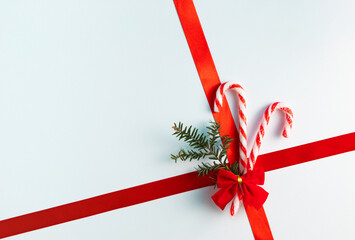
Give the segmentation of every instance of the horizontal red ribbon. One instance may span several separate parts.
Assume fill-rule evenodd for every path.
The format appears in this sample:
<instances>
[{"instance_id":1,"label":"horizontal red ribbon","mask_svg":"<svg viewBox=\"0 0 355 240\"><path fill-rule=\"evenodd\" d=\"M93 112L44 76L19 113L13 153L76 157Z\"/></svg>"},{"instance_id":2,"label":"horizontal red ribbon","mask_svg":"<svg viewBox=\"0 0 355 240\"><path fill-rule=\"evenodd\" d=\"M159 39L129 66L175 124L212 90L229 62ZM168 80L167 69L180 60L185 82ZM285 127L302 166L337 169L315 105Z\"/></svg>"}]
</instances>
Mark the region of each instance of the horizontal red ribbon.
<instances>
[{"instance_id":1,"label":"horizontal red ribbon","mask_svg":"<svg viewBox=\"0 0 355 240\"><path fill-rule=\"evenodd\" d=\"M130 206L181 193L209 186L213 184L208 177L202 178L197 176L197 172L193 172L181 175L157 181L110 193L67 204L0 221L0 238L7 237L63 223L113 210ZM355 150L355 133L343 135L278 151L259 156L258 165L269 171L302 163L347 152ZM252 216L256 217L259 215L253 214ZM251 226L257 229L258 226Z\"/></svg>"}]
</instances>

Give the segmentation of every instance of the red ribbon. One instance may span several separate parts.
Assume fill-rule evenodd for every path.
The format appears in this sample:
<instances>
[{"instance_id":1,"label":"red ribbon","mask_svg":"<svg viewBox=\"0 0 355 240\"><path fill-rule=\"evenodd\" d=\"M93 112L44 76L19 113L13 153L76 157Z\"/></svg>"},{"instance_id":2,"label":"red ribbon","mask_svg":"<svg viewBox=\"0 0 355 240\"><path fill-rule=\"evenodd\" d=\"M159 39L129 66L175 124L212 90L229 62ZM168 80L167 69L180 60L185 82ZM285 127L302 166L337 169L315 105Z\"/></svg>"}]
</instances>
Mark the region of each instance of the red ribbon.
<instances>
[{"instance_id":1,"label":"red ribbon","mask_svg":"<svg viewBox=\"0 0 355 240\"><path fill-rule=\"evenodd\" d=\"M197 176L196 172L189 173L109 193L31 213L3 220L0 221L0 238L7 237L83 218L126 207L193 190L213 185L212 181L207 177L202 178ZM270 171L315 160L320 159L355 150L355 132L274 152L269 153L259 156L258 161L255 167L262 166L265 171ZM176 7L178 13L206 94L210 105L213 103L214 93L220 83L205 39L192 0L174 0ZM255 238L257 240L273 239L263 208L257 209L249 204L243 203ZM238 137L236 129L228 107L223 107L225 114L221 113L215 116L216 121L223 119L228 115L229 123L224 122L222 135L232 133L234 138ZM235 159L237 155L232 152L228 156L229 161ZM238 148L231 146L231 150Z\"/></svg>"},{"instance_id":2,"label":"red ribbon","mask_svg":"<svg viewBox=\"0 0 355 240\"><path fill-rule=\"evenodd\" d=\"M217 206L224 210L225 206L236 197L238 197L238 188L243 199L244 203L253 206L257 210L261 208L268 197L268 193L261 187L257 185L264 185L265 174L263 168L257 168L252 171L248 171L247 173L240 177L229 171L223 169L219 170L217 177L217 187L221 189L211 197Z\"/></svg>"},{"instance_id":3,"label":"red ribbon","mask_svg":"<svg viewBox=\"0 0 355 240\"><path fill-rule=\"evenodd\" d=\"M3 238L71 221L134 205L139 204L201 188L214 185L212 181L209 177L197 177L197 171L185 174L176 176L144 184L89 198L43 210L34 212L0 221L0 238ZM344 153L355 150L355 132L347 134L278 151L269 153L259 156L258 161L255 167L260 166L266 171L270 171L295 165ZM265 234L265 224L264 220L265 213L261 207L258 211L252 206L248 204L244 204L255 239L272 239L271 230L269 234Z\"/></svg>"}]
</instances>

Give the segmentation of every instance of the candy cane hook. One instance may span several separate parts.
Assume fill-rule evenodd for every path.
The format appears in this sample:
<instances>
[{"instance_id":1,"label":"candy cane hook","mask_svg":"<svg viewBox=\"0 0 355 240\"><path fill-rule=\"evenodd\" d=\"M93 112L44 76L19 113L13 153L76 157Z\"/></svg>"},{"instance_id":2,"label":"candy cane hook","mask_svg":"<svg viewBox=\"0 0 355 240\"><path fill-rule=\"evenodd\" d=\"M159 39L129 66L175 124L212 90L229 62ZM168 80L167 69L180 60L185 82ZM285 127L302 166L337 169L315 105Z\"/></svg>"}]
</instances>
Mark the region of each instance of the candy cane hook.
<instances>
[{"instance_id":1,"label":"candy cane hook","mask_svg":"<svg viewBox=\"0 0 355 240\"><path fill-rule=\"evenodd\" d=\"M238 97L239 113L239 154L240 158L239 163L239 169L242 173L247 166L247 123L245 115L246 104L245 97L245 93L243 88L238 84L234 84L230 82L225 82L219 86L216 93L216 97L214 103L214 112L218 112L222 107L223 102L223 98L225 95L226 91L231 90L229 89L236 91Z\"/></svg>"},{"instance_id":2,"label":"candy cane hook","mask_svg":"<svg viewBox=\"0 0 355 240\"><path fill-rule=\"evenodd\" d=\"M254 168L259 152L261 144L261 142L265 134L265 130L269 123L270 119L270 117L275 110L282 110L285 114L285 122L282 134L285 138L287 138L292 128L293 120L293 114L291 109L287 107L282 103L278 102L275 102L268 107L264 113L263 118L261 123L251 152L249 158L249 164L248 169L252 170Z\"/></svg>"}]
</instances>

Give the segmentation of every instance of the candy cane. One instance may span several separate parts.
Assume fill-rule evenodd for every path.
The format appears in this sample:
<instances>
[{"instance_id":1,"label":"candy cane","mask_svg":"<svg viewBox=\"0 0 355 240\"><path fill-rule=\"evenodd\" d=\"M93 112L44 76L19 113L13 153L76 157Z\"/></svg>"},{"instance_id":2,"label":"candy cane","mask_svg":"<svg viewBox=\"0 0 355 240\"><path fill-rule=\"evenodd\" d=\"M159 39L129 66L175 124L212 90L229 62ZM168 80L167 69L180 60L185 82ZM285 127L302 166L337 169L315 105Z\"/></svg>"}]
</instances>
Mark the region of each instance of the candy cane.
<instances>
[{"instance_id":1,"label":"candy cane","mask_svg":"<svg viewBox=\"0 0 355 240\"><path fill-rule=\"evenodd\" d=\"M240 155L239 168L240 172L243 172L247 165L247 123L245 115L246 104L245 97L245 93L243 88L238 84L234 84L230 82L225 82L219 86L216 93L216 97L214 103L214 112L218 112L222 108L223 98L227 90L231 89L236 91L238 95L239 113L239 157Z\"/></svg>"},{"instance_id":2,"label":"candy cane","mask_svg":"<svg viewBox=\"0 0 355 240\"><path fill-rule=\"evenodd\" d=\"M265 134L265 130L270 121L270 117L273 112L278 109L282 110L285 114L285 123L282 134L286 139L289 135L289 133L292 128L293 118L293 114L291 109L285 106L284 105L284 104L279 102L275 102L268 107L265 112L257 134L256 137L252 150L249 157L249 165L248 169L252 170L254 166L260 150L261 142Z\"/></svg>"},{"instance_id":3,"label":"candy cane","mask_svg":"<svg viewBox=\"0 0 355 240\"><path fill-rule=\"evenodd\" d=\"M239 152L240 156L239 167L241 175L247 170L253 170L256 160L258 156L262 140L265 134L265 130L270 121L270 117L274 111L278 109L282 110L285 114L285 119L286 119L282 135L287 138L292 127L293 119L293 114L291 109L278 102L272 104L267 108L265 112L261 123L251 152L249 158L247 158L247 143L246 126L247 126L245 114L246 105L245 98L245 94L243 89L240 85L227 82L220 85L216 93L216 97L214 103L214 112L218 112L222 107L223 99L225 94L227 90L232 89L236 91L238 95L239 111L239 132L240 144L239 142L240 150ZM231 215L238 211L242 197L240 190L238 190L237 194L234 198L231 205L230 211Z\"/></svg>"}]
</instances>

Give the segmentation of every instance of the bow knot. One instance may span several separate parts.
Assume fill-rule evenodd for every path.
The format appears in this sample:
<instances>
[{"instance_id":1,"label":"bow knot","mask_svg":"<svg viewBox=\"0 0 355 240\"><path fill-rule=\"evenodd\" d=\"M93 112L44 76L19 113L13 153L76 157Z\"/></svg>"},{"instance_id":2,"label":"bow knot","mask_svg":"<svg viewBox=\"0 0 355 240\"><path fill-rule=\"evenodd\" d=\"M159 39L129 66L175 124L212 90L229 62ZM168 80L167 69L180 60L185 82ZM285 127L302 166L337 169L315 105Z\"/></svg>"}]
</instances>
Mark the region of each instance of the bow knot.
<instances>
[{"instance_id":1,"label":"bow knot","mask_svg":"<svg viewBox=\"0 0 355 240\"><path fill-rule=\"evenodd\" d=\"M219 170L217 177L217 187L221 189L211 197L216 205L220 207L223 210L228 203L236 197L240 199L243 199L244 203L253 206L257 209L260 209L268 197L268 193L263 188L257 185L263 185L265 178L264 170L261 168L257 168L241 176L235 174L229 171L223 169Z\"/></svg>"}]
</instances>

